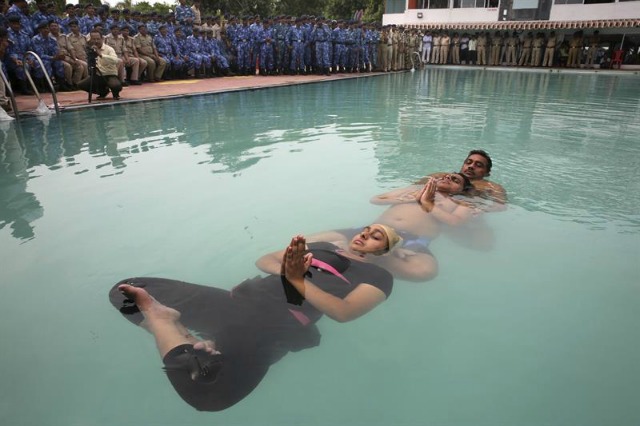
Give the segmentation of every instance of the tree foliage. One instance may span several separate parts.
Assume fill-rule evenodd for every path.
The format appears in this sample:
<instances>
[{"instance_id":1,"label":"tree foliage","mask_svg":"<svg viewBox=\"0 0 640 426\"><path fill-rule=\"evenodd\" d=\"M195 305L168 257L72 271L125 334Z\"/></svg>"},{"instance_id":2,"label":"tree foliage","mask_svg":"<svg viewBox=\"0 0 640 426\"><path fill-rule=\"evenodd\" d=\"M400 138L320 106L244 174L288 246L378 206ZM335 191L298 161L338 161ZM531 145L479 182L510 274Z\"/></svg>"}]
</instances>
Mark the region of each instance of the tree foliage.
<instances>
[{"instance_id":1,"label":"tree foliage","mask_svg":"<svg viewBox=\"0 0 640 426\"><path fill-rule=\"evenodd\" d=\"M327 0L325 7L325 13L329 18L334 19L351 19L355 12L366 7L368 0L350 0L346 1L342 0Z\"/></svg>"},{"instance_id":2,"label":"tree foliage","mask_svg":"<svg viewBox=\"0 0 640 426\"><path fill-rule=\"evenodd\" d=\"M294 0L280 0L275 2L275 10L274 8L275 15L289 15L293 16L310 15L318 16L322 14L325 6L326 0L308 0L304 1Z\"/></svg>"},{"instance_id":3,"label":"tree foliage","mask_svg":"<svg viewBox=\"0 0 640 426\"><path fill-rule=\"evenodd\" d=\"M143 1L135 4L134 9L143 13L154 11L160 14L167 14L170 10L174 10L175 7L171 5L165 3L161 3L157 2L152 5L147 1Z\"/></svg>"},{"instance_id":4,"label":"tree foliage","mask_svg":"<svg viewBox=\"0 0 640 426\"><path fill-rule=\"evenodd\" d=\"M286 15L296 16L307 15L322 15L332 19L351 19L356 11L364 10L363 20L370 21L381 21L384 10L385 0L201 0L201 9L207 14L226 14L238 16L253 15L267 16ZM161 13L166 13L171 9L175 9L174 2L167 0L167 4L158 2L152 6L147 0L137 3L131 8L142 12L148 12L154 10ZM131 0L124 0L120 3L129 2Z\"/></svg>"}]
</instances>

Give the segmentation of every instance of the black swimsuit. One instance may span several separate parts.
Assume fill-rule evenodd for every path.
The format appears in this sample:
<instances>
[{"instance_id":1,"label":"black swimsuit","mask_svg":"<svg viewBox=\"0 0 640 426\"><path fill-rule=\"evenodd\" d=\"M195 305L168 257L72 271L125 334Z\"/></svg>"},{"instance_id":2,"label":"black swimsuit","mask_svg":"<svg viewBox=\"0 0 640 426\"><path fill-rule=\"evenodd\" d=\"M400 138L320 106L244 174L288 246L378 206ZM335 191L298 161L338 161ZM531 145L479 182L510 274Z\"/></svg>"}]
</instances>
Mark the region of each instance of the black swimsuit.
<instances>
[{"instance_id":1,"label":"black swimsuit","mask_svg":"<svg viewBox=\"0 0 640 426\"><path fill-rule=\"evenodd\" d=\"M132 278L121 281L112 288L109 296L112 304L131 322L138 325L144 318L133 303L116 288L122 283L143 287L159 302L180 312L180 320L188 329L196 331L203 339L212 339L222 356L212 357L201 351L195 351L191 345L180 345L169 352L164 359L165 369L174 388L185 401L199 410L218 411L232 406L247 395L259 384L271 365L289 352L317 346L320 341L320 334L315 323L323 314L308 303L296 306L286 303L280 276L270 275L244 281L230 291L178 281L159 278ZM351 260L336 253L337 247L328 243L310 243L309 247L314 257L328 263L345 277L350 283L326 271L310 268L312 276L308 279L324 291L343 298L362 282L373 285L389 296L393 285L393 279L387 271L375 265ZM199 381L195 376L202 375Z\"/></svg>"}]
</instances>

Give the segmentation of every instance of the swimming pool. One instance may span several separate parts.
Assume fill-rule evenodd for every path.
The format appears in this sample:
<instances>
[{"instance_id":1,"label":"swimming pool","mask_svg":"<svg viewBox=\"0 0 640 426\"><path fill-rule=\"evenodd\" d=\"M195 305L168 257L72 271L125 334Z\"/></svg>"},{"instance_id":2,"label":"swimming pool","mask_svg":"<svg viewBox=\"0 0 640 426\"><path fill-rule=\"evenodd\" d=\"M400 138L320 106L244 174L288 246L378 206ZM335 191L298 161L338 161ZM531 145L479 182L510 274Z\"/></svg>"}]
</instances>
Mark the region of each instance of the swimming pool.
<instances>
[{"instance_id":1,"label":"swimming pool","mask_svg":"<svg viewBox=\"0 0 640 426\"><path fill-rule=\"evenodd\" d=\"M2 291L0 417L4 425L264 424L439 425L638 424L637 384L640 377L639 306L640 216L639 153L640 79L632 76L431 69L421 72L70 112L50 121L25 120L23 125L0 123L0 244ZM367 202L372 195L411 182L427 172L458 169L468 150L484 147L495 159L491 178L505 186L511 199L508 211L485 216L496 238L492 251L473 251L444 236L430 246L440 263L440 275L428 284L397 283L390 300L353 324L337 324L321 320L322 346L290 355L275 365L254 393L237 405L220 413L198 413L179 399L164 376L151 337L123 321L105 296L112 283L127 276L162 276L227 288L258 273L252 263L262 254L284 246L292 234L365 224L384 209Z\"/></svg>"}]
</instances>

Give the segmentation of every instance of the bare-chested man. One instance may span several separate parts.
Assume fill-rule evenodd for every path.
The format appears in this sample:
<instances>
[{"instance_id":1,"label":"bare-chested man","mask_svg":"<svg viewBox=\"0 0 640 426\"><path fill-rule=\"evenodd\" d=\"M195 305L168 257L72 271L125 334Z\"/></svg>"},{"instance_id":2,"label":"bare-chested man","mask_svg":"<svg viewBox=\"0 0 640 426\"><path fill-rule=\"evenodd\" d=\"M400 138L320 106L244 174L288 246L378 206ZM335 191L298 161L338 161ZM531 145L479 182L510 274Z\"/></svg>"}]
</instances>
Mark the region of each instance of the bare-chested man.
<instances>
[{"instance_id":1,"label":"bare-chested man","mask_svg":"<svg viewBox=\"0 0 640 426\"><path fill-rule=\"evenodd\" d=\"M471 150L461 167L460 172L470 179L472 183L477 195L484 199L492 201L492 205L488 205L476 206L485 211L501 211L506 209L505 205L507 201L507 197L505 189L499 184L484 179L490 176L490 172L492 167L492 161L489 155L483 150ZM434 173L418 181L418 184L425 184L430 177L440 178L447 173Z\"/></svg>"},{"instance_id":2,"label":"bare-chested man","mask_svg":"<svg viewBox=\"0 0 640 426\"><path fill-rule=\"evenodd\" d=\"M444 225L462 225L481 211L459 202L452 197L457 194L466 194L472 187L470 180L461 173L450 173L438 178L430 178L425 185L414 185L378 195L371 199L373 204L390 205L377 219L381 223L394 227L403 240L393 254L401 260L392 259L394 263L386 266L396 277L415 281L426 281L437 276L438 266L437 261L429 249L429 243L440 234Z\"/></svg>"}]
</instances>

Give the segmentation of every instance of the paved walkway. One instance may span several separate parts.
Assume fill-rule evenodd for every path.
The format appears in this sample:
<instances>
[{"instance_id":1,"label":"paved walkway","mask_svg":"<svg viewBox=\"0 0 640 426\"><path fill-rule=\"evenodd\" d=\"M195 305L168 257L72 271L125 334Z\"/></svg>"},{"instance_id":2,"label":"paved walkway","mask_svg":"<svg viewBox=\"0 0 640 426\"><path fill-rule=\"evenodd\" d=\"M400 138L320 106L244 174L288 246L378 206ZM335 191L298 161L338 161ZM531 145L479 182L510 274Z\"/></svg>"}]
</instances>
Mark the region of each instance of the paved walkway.
<instances>
[{"instance_id":1,"label":"paved walkway","mask_svg":"<svg viewBox=\"0 0 640 426\"><path fill-rule=\"evenodd\" d=\"M96 100L97 94L93 96L91 104L88 103L88 93L83 91L67 92L61 92L56 94L60 110L65 110L99 106L127 102L137 102L149 100L165 99L190 95L207 94L243 90L247 90L336 80L367 77L381 74L379 73L364 73L360 74L336 74L329 76L308 75L284 76L247 76L225 77L202 79L174 80L155 83L146 83L139 86L133 86L125 87L120 94L120 100L116 101L109 94L106 100ZM36 96L16 96L19 112L27 112L35 110L39 104ZM43 100L48 107L53 108L53 98L51 93L41 94Z\"/></svg>"},{"instance_id":2,"label":"paved walkway","mask_svg":"<svg viewBox=\"0 0 640 426\"><path fill-rule=\"evenodd\" d=\"M125 103L172 98L192 95L207 94L302 84L376 76L384 73L375 72L356 74L335 74L328 76L309 75L305 76L243 76L200 79L176 80L157 83L146 83L140 86L131 86L123 88L120 100L115 102L109 94L106 100L97 101L95 94L90 105L88 101L88 93L81 91L57 93L58 106L62 110L66 110L109 105L116 103ZM640 71L636 70L598 70L555 68L550 69L519 67L496 67L447 65L436 68L467 69L489 69L497 71L528 71L574 73L632 74L639 75ZM16 100L21 113L34 111L38 106L38 99L34 96L18 96ZM47 107L53 109L53 96L49 93L44 93L42 97Z\"/></svg>"}]
</instances>

